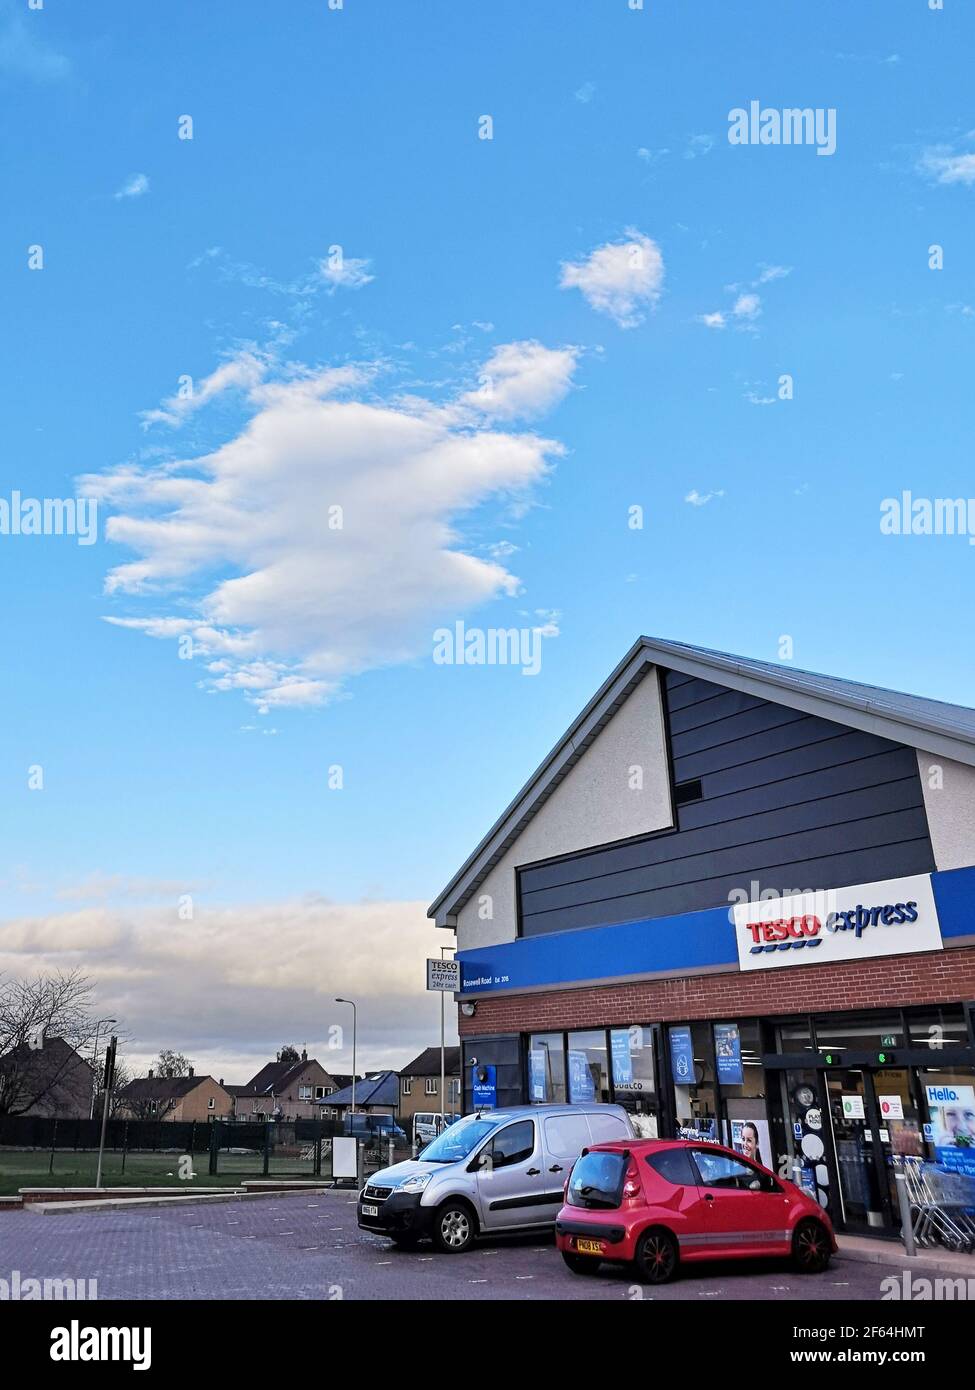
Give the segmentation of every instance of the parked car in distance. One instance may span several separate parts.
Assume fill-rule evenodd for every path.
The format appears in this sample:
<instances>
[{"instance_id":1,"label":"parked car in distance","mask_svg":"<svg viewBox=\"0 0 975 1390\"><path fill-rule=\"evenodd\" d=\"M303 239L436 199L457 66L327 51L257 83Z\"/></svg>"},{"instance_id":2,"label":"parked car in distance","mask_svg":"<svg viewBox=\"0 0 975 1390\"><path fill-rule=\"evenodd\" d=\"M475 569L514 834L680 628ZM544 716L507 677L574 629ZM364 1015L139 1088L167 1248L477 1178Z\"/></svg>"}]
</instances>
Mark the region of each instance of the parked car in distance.
<instances>
[{"instance_id":1,"label":"parked car in distance","mask_svg":"<svg viewBox=\"0 0 975 1390\"><path fill-rule=\"evenodd\" d=\"M444 1123L442 1127L440 1111L436 1112L416 1112L413 1117L413 1142L422 1147L433 1141L444 1128L457 1121L460 1117L455 1114L444 1114Z\"/></svg>"},{"instance_id":2,"label":"parked car in distance","mask_svg":"<svg viewBox=\"0 0 975 1390\"><path fill-rule=\"evenodd\" d=\"M593 1274L602 1260L631 1265L640 1280L651 1283L667 1283L683 1264L711 1259L790 1256L800 1273L823 1273L837 1247L830 1218L817 1202L792 1183L727 1148L705 1142L640 1140L595 1145L583 1151L566 1181L564 1204L556 1221L557 1245L568 1268L577 1274Z\"/></svg>"},{"instance_id":3,"label":"parked car in distance","mask_svg":"<svg viewBox=\"0 0 975 1390\"><path fill-rule=\"evenodd\" d=\"M368 1144L372 1144L393 1141L398 1144L406 1145L408 1141L406 1133L396 1122L395 1117L381 1114L373 1115L362 1112L354 1112L345 1116L343 1122L343 1134L349 1137L354 1137Z\"/></svg>"},{"instance_id":4,"label":"parked car in distance","mask_svg":"<svg viewBox=\"0 0 975 1390\"><path fill-rule=\"evenodd\" d=\"M633 1140L627 1112L617 1105L595 1104L521 1106L475 1113L446 1128L423 1152L421 1158L397 1164L373 1174L360 1193L357 1211L359 1227L388 1236L398 1245L410 1248L427 1235L441 1253L459 1253L468 1249L478 1235L551 1228L563 1200L563 1181L584 1148L609 1140Z\"/></svg>"}]
</instances>

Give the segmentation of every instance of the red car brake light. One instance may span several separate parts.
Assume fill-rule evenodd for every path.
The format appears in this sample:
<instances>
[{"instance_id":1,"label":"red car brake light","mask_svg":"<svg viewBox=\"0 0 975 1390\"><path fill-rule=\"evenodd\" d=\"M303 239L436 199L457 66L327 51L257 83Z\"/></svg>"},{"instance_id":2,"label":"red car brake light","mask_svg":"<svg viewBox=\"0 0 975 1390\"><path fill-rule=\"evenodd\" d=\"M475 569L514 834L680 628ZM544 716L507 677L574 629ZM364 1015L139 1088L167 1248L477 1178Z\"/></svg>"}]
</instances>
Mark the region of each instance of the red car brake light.
<instances>
[{"instance_id":1,"label":"red car brake light","mask_svg":"<svg viewBox=\"0 0 975 1390\"><path fill-rule=\"evenodd\" d=\"M642 1198L642 1188L638 1169L635 1162L631 1160L625 1178L622 1191L622 1205L636 1205Z\"/></svg>"}]
</instances>

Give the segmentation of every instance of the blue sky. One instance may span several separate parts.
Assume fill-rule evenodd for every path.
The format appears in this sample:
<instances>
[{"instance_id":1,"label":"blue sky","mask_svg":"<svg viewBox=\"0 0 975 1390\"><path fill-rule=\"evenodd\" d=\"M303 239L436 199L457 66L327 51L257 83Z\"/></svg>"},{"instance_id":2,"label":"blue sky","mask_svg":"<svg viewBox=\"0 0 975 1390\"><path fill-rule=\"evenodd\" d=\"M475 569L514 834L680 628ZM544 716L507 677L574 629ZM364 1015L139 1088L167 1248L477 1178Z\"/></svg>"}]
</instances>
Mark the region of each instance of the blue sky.
<instances>
[{"instance_id":1,"label":"blue sky","mask_svg":"<svg viewBox=\"0 0 975 1390\"><path fill-rule=\"evenodd\" d=\"M968 611L975 554L964 536L882 536L879 504L889 496L967 497L972 490L970 367L975 320L971 222L975 161L969 66L974 20L959 0L731 6L706 0L590 0L462 6L442 0L170 3L165 6L0 2L0 91L6 132L0 222L5 464L0 496L99 497L99 541L0 535L5 627L0 970L79 965L93 974L107 1008L125 1013L134 1060L180 1044L204 1067L238 1070L287 1039L322 1046L338 994L358 993L368 1062L398 1062L434 1039L437 1007L419 991L423 955L442 944L422 911L639 632L774 660L787 634L798 665L970 704ZM455 623L544 629L542 671L433 663L432 631ZM751 103L836 110L836 148L729 145L728 112ZM328 530L330 503L346 508L342 533ZM185 894L193 896L193 921L173 921ZM794 400L777 399L781 375L794 378ZM28 247L43 247L43 270L28 270ZM178 659L178 636L193 638L194 659ZM944 269L929 269L930 245L944 247Z\"/></svg>"}]
</instances>

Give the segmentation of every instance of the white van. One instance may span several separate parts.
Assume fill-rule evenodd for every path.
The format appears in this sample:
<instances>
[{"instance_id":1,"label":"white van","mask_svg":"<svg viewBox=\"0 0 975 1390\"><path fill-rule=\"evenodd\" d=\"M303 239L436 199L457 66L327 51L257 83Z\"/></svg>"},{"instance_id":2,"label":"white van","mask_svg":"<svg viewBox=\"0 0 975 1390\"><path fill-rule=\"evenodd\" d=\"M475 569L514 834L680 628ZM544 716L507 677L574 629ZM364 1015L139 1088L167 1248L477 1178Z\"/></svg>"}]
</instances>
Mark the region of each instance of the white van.
<instances>
[{"instance_id":1,"label":"white van","mask_svg":"<svg viewBox=\"0 0 975 1390\"><path fill-rule=\"evenodd\" d=\"M470 1115L445 1129L423 1152L422 1158L397 1164L373 1174L358 1196L358 1223L361 1229L386 1235L406 1248L428 1235L440 1252L458 1253L468 1249L477 1235L551 1228L563 1203L563 1188L570 1169L584 1148L594 1144L634 1137L628 1115L620 1105L593 1104L520 1106Z\"/></svg>"},{"instance_id":2,"label":"white van","mask_svg":"<svg viewBox=\"0 0 975 1390\"><path fill-rule=\"evenodd\" d=\"M413 1143L421 1149L434 1140L444 1128L455 1122L459 1117L455 1114L444 1114L444 1123L442 1127L440 1111L435 1112L417 1112L413 1118L413 1128L412 1137Z\"/></svg>"}]
</instances>

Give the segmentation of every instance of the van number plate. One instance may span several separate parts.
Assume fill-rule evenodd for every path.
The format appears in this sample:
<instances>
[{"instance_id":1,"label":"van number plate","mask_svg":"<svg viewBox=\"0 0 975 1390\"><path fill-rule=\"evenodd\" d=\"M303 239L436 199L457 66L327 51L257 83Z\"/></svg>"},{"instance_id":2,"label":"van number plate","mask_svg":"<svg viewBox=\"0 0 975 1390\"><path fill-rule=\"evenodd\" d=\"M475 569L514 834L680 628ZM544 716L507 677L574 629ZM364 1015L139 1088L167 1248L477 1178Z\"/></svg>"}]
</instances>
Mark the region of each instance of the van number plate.
<instances>
[{"instance_id":1,"label":"van number plate","mask_svg":"<svg viewBox=\"0 0 975 1390\"><path fill-rule=\"evenodd\" d=\"M363 1216L377 1216L379 1209L376 1205L363 1204L362 1209Z\"/></svg>"}]
</instances>

